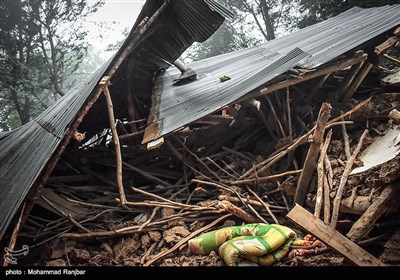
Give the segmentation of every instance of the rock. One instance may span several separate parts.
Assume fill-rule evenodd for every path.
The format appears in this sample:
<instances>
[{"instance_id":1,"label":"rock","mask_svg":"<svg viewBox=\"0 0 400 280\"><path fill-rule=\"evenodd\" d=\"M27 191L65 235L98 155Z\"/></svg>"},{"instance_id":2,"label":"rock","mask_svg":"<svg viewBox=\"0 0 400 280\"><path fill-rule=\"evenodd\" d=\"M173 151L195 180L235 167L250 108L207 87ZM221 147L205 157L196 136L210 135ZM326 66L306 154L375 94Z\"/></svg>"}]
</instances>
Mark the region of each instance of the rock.
<instances>
[{"instance_id":1,"label":"rock","mask_svg":"<svg viewBox=\"0 0 400 280\"><path fill-rule=\"evenodd\" d=\"M151 243L151 239L148 234L145 234L141 236L140 240L142 249L144 249L148 247L149 247L150 243Z\"/></svg>"},{"instance_id":2,"label":"rock","mask_svg":"<svg viewBox=\"0 0 400 280\"><path fill-rule=\"evenodd\" d=\"M165 231L163 234L163 240L167 243L175 243L179 242L182 238L187 236L191 233L183 226L177 226Z\"/></svg>"},{"instance_id":3,"label":"rock","mask_svg":"<svg viewBox=\"0 0 400 280\"><path fill-rule=\"evenodd\" d=\"M114 247L114 253L116 261L121 261L124 259L132 257L136 251L140 248L141 244L137 239L138 238L128 238L130 239L123 240L118 244Z\"/></svg>"},{"instance_id":4,"label":"rock","mask_svg":"<svg viewBox=\"0 0 400 280\"><path fill-rule=\"evenodd\" d=\"M155 242L159 242L161 240L162 236L160 232L156 231L151 231L147 233L149 234L148 235L151 239L152 240Z\"/></svg>"}]
</instances>

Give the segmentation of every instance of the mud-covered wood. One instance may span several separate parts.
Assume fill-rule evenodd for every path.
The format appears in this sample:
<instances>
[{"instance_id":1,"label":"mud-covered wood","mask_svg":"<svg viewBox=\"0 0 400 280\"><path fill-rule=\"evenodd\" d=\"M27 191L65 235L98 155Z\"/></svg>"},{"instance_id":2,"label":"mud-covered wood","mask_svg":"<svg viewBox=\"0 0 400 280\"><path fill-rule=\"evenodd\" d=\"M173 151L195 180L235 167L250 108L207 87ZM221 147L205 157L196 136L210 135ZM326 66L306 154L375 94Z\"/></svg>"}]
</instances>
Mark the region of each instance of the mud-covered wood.
<instances>
[{"instance_id":1,"label":"mud-covered wood","mask_svg":"<svg viewBox=\"0 0 400 280\"><path fill-rule=\"evenodd\" d=\"M305 209L299 205L296 205L290 213L286 217L319 239L327 245L345 257L353 263L359 266L379 266L383 264L375 257L341 234L319 219L315 217Z\"/></svg>"},{"instance_id":2,"label":"mud-covered wood","mask_svg":"<svg viewBox=\"0 0 400 280\"><path fill-rule=\"evenodd\" d=\"M364 237L372 230L375 223L379 218L385 214L391 209L398 205L400 196L400 182L398 181L395 183L393 183L386 187L378 199L373 202L373 203L368 209L358 220L352 227L348 233L347 232L347 237L355 242L359 241Z\"/></svg>"}]
</instances>

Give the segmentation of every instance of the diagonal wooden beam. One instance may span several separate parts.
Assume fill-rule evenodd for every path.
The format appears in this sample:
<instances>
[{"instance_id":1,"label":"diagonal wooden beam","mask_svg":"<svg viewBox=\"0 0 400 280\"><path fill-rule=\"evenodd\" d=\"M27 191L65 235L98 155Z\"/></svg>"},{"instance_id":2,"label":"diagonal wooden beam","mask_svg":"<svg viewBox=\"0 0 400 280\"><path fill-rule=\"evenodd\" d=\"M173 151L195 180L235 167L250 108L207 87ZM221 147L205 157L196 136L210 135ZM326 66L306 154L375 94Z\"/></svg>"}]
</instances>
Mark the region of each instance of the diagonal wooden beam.
<instances>
[{"instance_id":1,"label":"diagonal wooden beam","mask_svg":"<svg viewBox=\"0 0 400 280\"><path fill-rule=\"evenodd\" d=\"M359 87L365 79L368 74L371 70L373 66L371 63L367 62L366 62L358 73L356 77L350 85L344 95L343 94L342 102L346 102L350 100L356 92L357 91Z\"/></svg>"},{"instance_id":2,"label":"diagonal wooden beam","mask_svg":"<svg viewBox=\"0 0 400 280\"><path fill-rule=\"evenodd\" d=\"M335 96L335 98L337 101L343 98L345 93L360 71L364 65L365 64L365 60L359 63L360 64L353 65L346 77L345 79L340 86Z\"/></svg>"},{"instance_id":3,"label":"diagonal wooden beam","mask_svg":"<svg viewBox=\"0 0 400 280\"><path fill-rule=\"evenodd\" d=\"M286 217L323 242L331 248L339 253L358 266L383 266L379 259L378 259L356 244L334 229L329 226L299 205L296 205L288 214Z\"/></svg>"}]
</instances>

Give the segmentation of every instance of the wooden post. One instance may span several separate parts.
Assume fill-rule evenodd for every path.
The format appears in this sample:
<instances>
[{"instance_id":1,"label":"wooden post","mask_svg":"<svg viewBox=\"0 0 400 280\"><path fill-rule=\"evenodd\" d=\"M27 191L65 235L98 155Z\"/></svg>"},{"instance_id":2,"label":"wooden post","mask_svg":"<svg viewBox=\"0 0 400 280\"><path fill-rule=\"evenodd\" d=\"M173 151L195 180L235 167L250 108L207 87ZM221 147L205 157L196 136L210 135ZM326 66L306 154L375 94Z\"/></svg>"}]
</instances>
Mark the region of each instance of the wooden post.
<instances>
[{"instance_id":1,"label":"wooden post","mask_svg":"<svg viewBox=\"0 0 400 280\"><path fill-rule=\"evenodd\" d=\"M304 165L303 170L298 181L295 198L295 202L301 205L304 203L312 176L315 169L318 156L320 151L320 147L323 140L324 135L326 126L330 117L330 114L332 107L329 103L323 103L320 110L319 116L317 121L317 125L315 129L307 156Z\"/></svg>"},{"instance_id":2,"label":"wooden post","mask_svg":"<svg viewBox=\"0 0 400 280\"><path fill-rule=\"evenodd\" d=\"M116 153L117 168L116 171L117 183L120 196L120 201L122 205L125 205L127 202L124 189L122 175L122 160L120 144L119 138L116 127L112 101L108 86L110 82L110 76L106 76L102 78L99 84L102 89L106 99L109 119L110 125L112 131L112 135Z\"/></svg>"},{"instance_id":3,"label":"wooden post","mask_svg":"<svg viewBox=\"0 0 400 280\"><path fill-rule=\"evenodd\" d=\"M288 214L286 217L301 227L308 232L309 232L327 245L345 257L353 263L359 266L381 266L382 264L378 259L366 251L331 227L315 217L309 212L297 204Z\"/></svg>"}]
</instances>

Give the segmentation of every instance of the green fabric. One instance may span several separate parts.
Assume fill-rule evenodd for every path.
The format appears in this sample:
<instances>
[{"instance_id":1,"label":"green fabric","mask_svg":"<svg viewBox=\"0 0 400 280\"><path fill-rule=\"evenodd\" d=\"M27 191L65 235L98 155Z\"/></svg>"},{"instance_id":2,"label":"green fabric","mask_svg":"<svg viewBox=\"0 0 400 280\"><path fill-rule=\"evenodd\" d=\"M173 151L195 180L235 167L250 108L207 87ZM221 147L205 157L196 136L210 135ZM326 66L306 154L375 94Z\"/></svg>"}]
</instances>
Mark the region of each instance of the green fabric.
<instances>
[{"instance_id":1,"label":"green fabric","mask_svg":"<svg viewBox=\"0 0 400 280\"><path fill-rule=\"evenodd\" d=\"M189 240L189 249L194 254L200 254L207 255L212 251L218 251L219 255L223 258L225 263L229 266L234 266L241 265L244 258L261 265L270 265L284 257L288 253L291 244L296 238L295 232L289 228L278 225L254 224L249 224L242 226L228 227L206 233L196 238Z\"/></svg>"}]
</instances>

